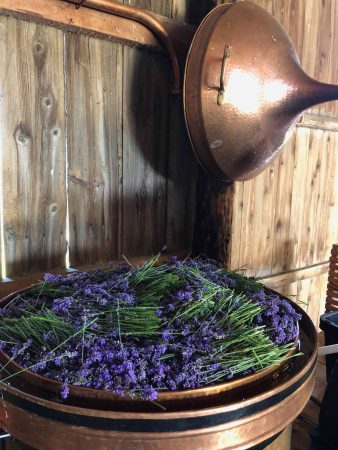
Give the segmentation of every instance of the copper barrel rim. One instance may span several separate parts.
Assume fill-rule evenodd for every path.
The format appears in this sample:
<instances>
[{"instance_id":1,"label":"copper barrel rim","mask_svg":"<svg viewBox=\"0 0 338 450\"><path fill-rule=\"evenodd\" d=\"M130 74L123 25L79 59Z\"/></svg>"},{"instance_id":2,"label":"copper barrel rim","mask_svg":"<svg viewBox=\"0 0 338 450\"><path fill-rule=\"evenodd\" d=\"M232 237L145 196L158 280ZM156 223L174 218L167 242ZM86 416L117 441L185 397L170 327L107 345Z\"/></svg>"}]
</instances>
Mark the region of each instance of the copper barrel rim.
<instances>
[{"instance_id":1,"label":"copper barrel rim","mask_svg":"<svg viewBox=\"0 0 338 450\"><path fill-rule=\"evenodd\" d=\"M209 386L193 389L188 389L173 391L168 391L160 392L157 401L164 401L183 400L195 398L202 398L209 395L214 395L254 384L255 382L262 381L275 373L280 372L287 363L287 359L280 364L273 365L247 376L230 381L224 382ZM62 382L54 379L45 377L29 370L24 371L24 367L11 360L8 354L0 349L0 356L4 359L10 370L13 369L17 370L19 376L26 379L28 383L37 385L40 380L41 385L44 385L43 389L50 392L61 390ZM124 397L105 391L90 388L74 386L70 385L71 394L70 396L72 399L85 397L89 400L98 399L102 399L112 401L133 401L129 396ZM26 287L10 294L0 299L0 305L6 302L16 295L23 293L30 288ZM296 341L295 344L290 350L284 358L289 359L296 350Z\"/></svg>"},{"instance_id":2,"label":"copper barrel rim","mask_svg":"<svg viewBox=\"0 0 338 450\"><path fill-rule=\"evenodd\" d=\"M286 408L291 403L293 410L288 409L287 413L278 414L277 426L268 427L260 433L255 432L254 441L250 435L250 441L251 445L260 442L284 429L299 413L303 409L311 394L314 382L314 372L313 370L303 383L291 394L281 401L257 411L251 412L238 418L215 424L209 422L209 416L205 414L197 415L200 411L199 409L193 411L191 417L182 416L180 412L173 412L174 417L168 418L155 417L156 423L171 423L173 419L180 420L185 420L190 418L205 419L208 421L206 426L187 428L183 430L167 431L158 430L137 431L125 429L104 429L105 432L117 435L124 439L158 439L163 440L163 437L186 437L188 432L190 436L198 436L220 432L230 431L239 427L245 427L250 424L254 420L264 420L264 417L274 415L281 409ZM112 418L104 416L98 417L95 410L88 410L86 415L79 415L77 411L71 412L63 410L57 411L62 414L75 414L86 419L99 419L126 420L130 419L143 422L151 421L153 417L136 417L133 415L127 418L117 414ZM14 404L4 396L2 401L7 403L4 408L11 405L25 413L30 412L26 408ZM49 418L49 420L63 423L69 427L67 420L63 421L58 419ZM80 421L75 426L84 426ZM38 412L37 416L43 418L45 417ZM244 406L241 410L246 410Z\"/></svg>"},{"instance_id":3,"label":"copper barrel rim","mask_svg":"<svg viewBox=\"0 0 338 450\"><path fill-rule=\"evenodd\" d=\"M89 409L81 407L58 403L24 392L19 389L9 385L4 382L0 382L1 389L9 392L14 395L23 397L31 401L62 411L73 412L84 416L88 415L100 417L141 418L149 419L154 418L158 419L159 417L166 419L177 417L195 417L199 415L211 415L217 413L232 411L249 406L259 401L262 401L287 389L303 377L311 368L311 373L314 370L317 357L318 345L318 335L314 326L310 318L306 312L302 310L303 320L307 329L314 337L314 345L311 356L303 368L292 377L273 389L259 394L251 398L237 402L232 403L227 405L217 406L195 410L190 409L176 412L134 412L112 411ZM296 306L298 310L302 309L292 301L290 302Z\"/></svg>"},{"instance_id":4,"label":"copper barrel rim","mask_svg":"<svg viewBox=\"0 0 338 450\"><path fill-rule=\"evenodd\" d=\"M287 381L276 388L263 393L246 400L232 403L227 405L205 408L193 409L189 409L182 411L158 412L128 412L118 411L96 410L92 408L86 408L59 403L44 399L28 393L24 392L19 389L1 382L0 383L0 389L8 392L16 396L19 396L39 405L63 412L72 413L76 413L77 415L98 417L105 418L117 418L126 419L130 418L137 419L160 419L167 420L173 418L185 418L211 415L225 412L229 412L244 408L266 399L287 389L300 379L311 369L312 374L315 368L315 363L317 356L316 351L311 358L301 371Z\"/></svg>"}]
</instances>

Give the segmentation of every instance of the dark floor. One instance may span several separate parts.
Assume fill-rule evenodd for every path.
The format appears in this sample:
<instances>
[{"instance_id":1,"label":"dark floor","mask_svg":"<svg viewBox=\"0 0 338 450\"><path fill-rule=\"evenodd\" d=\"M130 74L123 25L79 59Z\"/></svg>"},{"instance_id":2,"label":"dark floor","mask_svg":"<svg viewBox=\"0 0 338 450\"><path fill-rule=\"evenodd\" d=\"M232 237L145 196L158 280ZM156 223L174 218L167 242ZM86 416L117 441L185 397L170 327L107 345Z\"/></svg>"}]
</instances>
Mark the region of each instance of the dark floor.
<instances>
[{"instance_id":1,"label":"dark floor","mask_svg":"<svg viewBox=\"0 0 338 450\"><path fill-rule=\"evenodd\" d=\"M310 400L304 409L301 415L296 420L293 425L291 450L308 450L310 442L309 432L314 428L313 423L318 424L319 408L314 402ZM321 401L326 387L326 374L325 357L320 357L317 363L315 385L313 393L313 397ZM320 337L320 346L324 345L324 340L321 332Z\"/></svg>"}]
</instances>

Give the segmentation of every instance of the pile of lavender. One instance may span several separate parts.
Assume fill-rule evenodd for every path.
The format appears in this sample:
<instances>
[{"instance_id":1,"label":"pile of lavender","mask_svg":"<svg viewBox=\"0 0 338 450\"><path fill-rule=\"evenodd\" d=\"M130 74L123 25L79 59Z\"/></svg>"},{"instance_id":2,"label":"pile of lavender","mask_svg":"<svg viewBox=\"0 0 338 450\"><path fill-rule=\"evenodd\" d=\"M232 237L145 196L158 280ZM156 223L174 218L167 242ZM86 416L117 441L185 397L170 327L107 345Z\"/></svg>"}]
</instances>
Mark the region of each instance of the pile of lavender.
<instances>
[{"instance_id":1,"label":"pile of lavender","mask_svg":"<svg viewBox=\"0 0 338 450\"><path fill-rule=\"evenodd\" d=\"M301 318L288 301L270 292L258 281L245 277L243 273L225 271L213 261L200 258L181 261L174 257L170 262L160 265L155 257L138 268L126 263L119 266L88 272L75 272L65 275L46 274L43 281L13 299L1 310L0 327L0 348L23 368L60 381L62 385L60 395L66 399L71 385L98 389L142 399L155 400L160 392L204 387L247 375L283 361L298 335L298 322ZM5 382L17 374L8 372L7 363L1 367L0 379Z\"/></svg>"}]
</instances>

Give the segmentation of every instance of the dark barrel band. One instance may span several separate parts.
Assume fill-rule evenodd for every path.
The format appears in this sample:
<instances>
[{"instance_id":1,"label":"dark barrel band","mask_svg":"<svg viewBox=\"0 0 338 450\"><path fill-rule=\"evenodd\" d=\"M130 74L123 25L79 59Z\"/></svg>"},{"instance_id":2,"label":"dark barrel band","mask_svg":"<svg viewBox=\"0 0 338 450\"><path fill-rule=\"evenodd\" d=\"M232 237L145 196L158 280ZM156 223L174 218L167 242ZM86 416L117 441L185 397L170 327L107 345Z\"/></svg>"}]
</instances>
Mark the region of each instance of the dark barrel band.
<instances>
[{"instance_id":1,"label":"dark barrel band","mask_svg":"<svg viewBox=\"0 0 338 450\"><path fill-rule=\"evenodd\" d=\"M279 403L294 393L311 375L315 367L316 361L315 361L308 370L301 378L286 389L270 397L246 407L237 410L198 417L191 417L168 419L116 419L88 416L56 410L33 402L27 399L16 396L4 390L3 393L3 398L8 402L15 406L48 419L62 422L74 426L80 426L93 429L114 431L119 432L142 432L146 433L157 432L179 432L209 428L251 416L267 409Z\"/></svg>"}]
</instances>

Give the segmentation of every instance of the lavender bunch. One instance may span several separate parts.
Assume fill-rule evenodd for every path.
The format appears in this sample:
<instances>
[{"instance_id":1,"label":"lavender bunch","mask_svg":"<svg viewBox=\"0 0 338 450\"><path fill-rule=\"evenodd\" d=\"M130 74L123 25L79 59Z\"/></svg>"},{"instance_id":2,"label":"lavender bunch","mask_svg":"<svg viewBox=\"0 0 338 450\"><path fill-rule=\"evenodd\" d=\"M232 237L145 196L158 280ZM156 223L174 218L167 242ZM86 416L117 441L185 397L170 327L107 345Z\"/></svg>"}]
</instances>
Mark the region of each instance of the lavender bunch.
<instances>
[{"instance_id":1,"label":"lavender bunch","mask_svg":"<svg viewBox=\"0 0 338 450\"><path fill-rule=\"evenodd\" d=\"M160 391L202 387L248 374L280 362L285 358L297 335L300 317L288 302L265 289L259 282L245 277L242 273L225 271L213 261L201 258L180 261L174 258L169 263L158 265L158 258L153 258L138 268L124 263L120 266L92 272L75 272L68 275L46 274L43 281L23 294L16 297L3 309L0 321L0 346L19 364L28 369L62 382L61 397L68 398L70 385L82 386L111 391L120 395L127 394L154 401ZM4 365L1 370L3 381L8 381L12 376Z\"/></svg>"}]
</instances>

